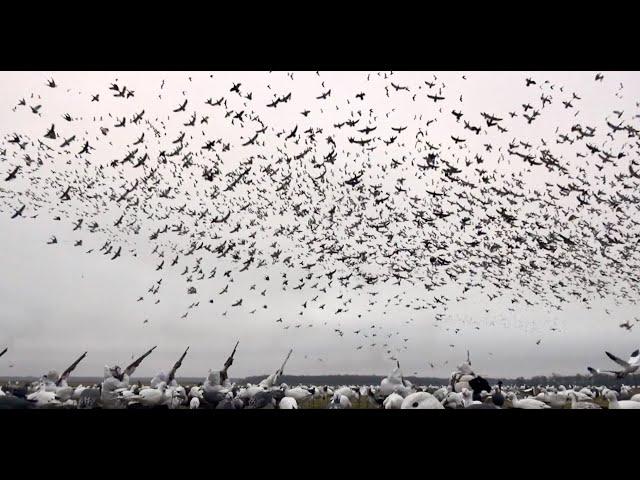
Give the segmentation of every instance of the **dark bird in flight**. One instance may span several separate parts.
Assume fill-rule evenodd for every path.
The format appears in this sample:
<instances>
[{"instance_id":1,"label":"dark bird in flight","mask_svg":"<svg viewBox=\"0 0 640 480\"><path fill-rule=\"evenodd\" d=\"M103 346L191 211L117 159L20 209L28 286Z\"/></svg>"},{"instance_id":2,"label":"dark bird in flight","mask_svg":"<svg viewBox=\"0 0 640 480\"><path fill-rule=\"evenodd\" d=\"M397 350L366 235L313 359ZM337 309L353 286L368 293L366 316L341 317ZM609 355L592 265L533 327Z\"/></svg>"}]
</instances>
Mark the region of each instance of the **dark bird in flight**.
<instances>
[{"instance_id":1,"label":"dark bird in flight","mask_svg":"<svg viewBox=\"0 0 640 480\"><path fill-rule=\"evenodd\" d=\"M15 211L11 218L13 219L19 216L22 216L22 214L25 209L26 205L23 205L21 208Z\"/></svg>"},{"instance_id":2,"label":"dark bird in flight","mask_svg":"<svg viewBox=\"0 0 640 480\"><path fill-rule=\"evenodd\" d=\"M55 126L52 124L50 128L44 136L45 138L56 139L57 137L56 133L55 132Z\"/></svg>"},{"instance_id":3,"label":"dark bird in flight","mask_svg":"<svg viewBox=\"0 0 640 480\"><path fill-rule=\"evenodd\" d=\"M185 111L186 106L188 102L188 99L185 99L184 103L177 108L172 111L175 112L175 113Z\"/></svg>"},{"instance_id":4,"label":"dark bird in flight","mask_svg":"<svg viewBox=\"0 0 640 480\"><path fill-rule=\"evenodd\" d=\"M5 181L9 181L15 179L17 174L22 167L20 166L16 166L13 171L11 171L5 179Z\"/></svg>"}]
</instances>

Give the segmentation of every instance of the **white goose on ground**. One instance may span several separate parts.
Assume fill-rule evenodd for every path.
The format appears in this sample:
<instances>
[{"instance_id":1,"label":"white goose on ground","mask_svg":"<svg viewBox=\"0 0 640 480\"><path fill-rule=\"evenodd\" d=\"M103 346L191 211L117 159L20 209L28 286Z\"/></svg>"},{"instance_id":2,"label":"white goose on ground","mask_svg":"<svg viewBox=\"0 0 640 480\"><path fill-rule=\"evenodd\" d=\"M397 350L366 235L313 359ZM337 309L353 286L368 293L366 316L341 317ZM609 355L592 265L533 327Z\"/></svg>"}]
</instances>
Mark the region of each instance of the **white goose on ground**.
<instances>
[{"instance_id":1,"label":"white goose on ground","mask_svg":"<svg viewBox=\"0 0 640 480\"><path fill-rule=\"evenodd\" d=\"M444 409L444 407L440 401L436 397L431 394L427 392L417 392L411 394L404 398L401 409Z\"/></svg>"},{"instance_id":2,"label":"white goose on ground","mask_svg":"<svg viewBox=\"0 0 640 480\"><path fill-rule=\"evenodd\" d=\"M292 397L290 397L284 396L280 401L278 407L280 409L298 409L298 405L296 399Z\"/></svg>"},{"instance_id":3,"label":"white goose on ground","mask_svg":"<svg viewBox=\"0 0 640 480\"><path fill-rule=\"evenodd\" d=\"M544 402L531 398L527 398L522 400L518 400L516 394L513 392L507 392L506 398L511 401L512 408L525 409L547 409L552 408Z\"/></svg>"},{"instance_id":4,"label":"white goose on ground","mask_svg":"<svg viewBox=\"0 0 640 480\"><path fill-rule=\"evenodd\" d=\"M36 406L41 407L47 405L51 405L61 403L56 400L56 396L54 392L46 390L46 386L42 385L38 390L26 396L27 401L35 402Z\"/></svg>"},{"instance_id":5,"label":"white goose on ground","mask_svg":"<svg viewBox=\"0 0 640 480\"><path fill-rule=\"evenodd\" d=\"M464 404L463 399L461 393L450 391L446 396L442 402L441 402L444 407L451 409L463 408Z\"/></svg>"},{"instance_id":6,"label":"white goose on ground","mask_svg":"<svg viewBox=\"0 0 640 480\"><path fill-rule=\"evenodd\" d=\"M384 400L383 405L385 409L400 409L402 405L404 398L396 392L392 393Z\"/></svg>"},{"instance_id":7,"label":"white goose on ground","mask_svg":"<svg viewBox=\"0 0 640 480\"><path fill-rule=\"evenodd\" d=\"M314 392L312 392L305 388L301 387L296 387L294 388L285 388L285 397L290 397L295 399L299 403L303 403L307 401L312 397Z\"/></svg>"},{"instance_id":8,"label":"white goose on ground","mask_svg":"<svg viewBox=\"0 0 640 480\"><path fill-rule=\"evenodd\" d=\"M166 389L167 388L166 383L160 382L155 389L150 387L141 389L137 396L137 400L141 404L145 406L158 406L163 404L167 399L165 395Z\"/></svg>"},{"instance_id":9,"label":"white goose on ground","mask_svg":"<svg viewBox=\"0 0 640 480\"><path fill-rule=\"evenodd\" d=\"M640 409L640 402L630 400L626 400L618 401L617 396L617 392L613 391L614 390L610 390L605 394L605 398L609 401L609 409Z\"/></svg>"},{"instance_id":10,"label":"white goose on ground","mask_svg":"<svg viewBox=\"0 0 640 480\"><path fill-rule=\"evenodd\" d=\"M350 409L352 406L349 398L344 395L338 393L334 393L334 395L329 405L328 409Z\"/></svg>"},{"instance_id":11,"label":"white goose on ground","mask_svg":"<svg viewBox=\"0 0 640 480\"><path fill-rule=\"evenodd\" d=\"M578 401L577 396L575 392L570 392L569 397L571 400L571 409L601 409L601 407L595 403L587 401Z\"/></svg>"},{"instance_id":12,"label":"white goose on ground","mask_svg":"<svg viewBox=\"0 0 640 480\"><path fill-rule=\"evenodd\" d=\"M334 391L334 394L337 394L345 396L352 402L358 400L359 394L360 393L352 388L353 387L348 386L344 386L339 388Z\"/></svg>"}]
</instances>

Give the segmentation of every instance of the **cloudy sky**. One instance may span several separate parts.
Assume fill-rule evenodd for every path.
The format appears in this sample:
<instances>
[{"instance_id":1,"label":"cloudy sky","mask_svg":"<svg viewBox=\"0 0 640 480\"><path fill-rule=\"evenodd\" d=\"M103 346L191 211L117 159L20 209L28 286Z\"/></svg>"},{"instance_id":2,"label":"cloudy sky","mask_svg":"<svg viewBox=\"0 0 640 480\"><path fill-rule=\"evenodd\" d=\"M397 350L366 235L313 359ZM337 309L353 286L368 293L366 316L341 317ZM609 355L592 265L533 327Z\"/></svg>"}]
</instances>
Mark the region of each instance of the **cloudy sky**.
<instances>
[{"instance_id":1,"label":"cloudy sky","mask_svg":"<svg viewBox=\"0 0 640 480\"><path fill-rule=\"evenodd\" d=\"M236 376L269 373L277 368L290 347L294 349L287 374L387 373L394 366L387 349L400 360L406 374L447 376L470 350L474 367L485 375L510 377L540 374L586 372L586 366L609 366L604 349L625 357L640 344L638 325L630 331L617 326L639 314L632 303L609 297L592 299L588 307L572 299L557 312L542 304L513 306L507 299L489 302L485 292L471 290L461 302L459 285L445 285L436 292L451 299L442 321L436 321L432 309L414 310L397 301L366 311L373 291L383 300L399 295L411 300L425 295L423 283L377 284L357 291L334 284L320 301L301 306L319 292L279 288L283 270L293 284L309 272L298 265L282 269L279 263L235 273L223 279L229 264L204 251L203 269L206 274L217 267L217 277L189 284L181 274L184 263L156 272L160 260L148 235L165 224L147 219L147 212L127 210L142 231L119 233L113 246L124 246L117 261L96 252L114 234L111 228L90 233L87 224L113 225L123 211L106 197L99 210L77 194L63 206L47 178L72 178L86 160L77 154L86 139L96 148L89 161L107 165L135 148L132 144L144 130L147 140L139 148L155 161L159 150L176 147L172 142L183 130L199 162L205 158L203 137L233 144L221 163L222 175L235 169L251 155L298 155L305 144L285 144L290 151L279 152L273 143L242 148L261 124L242 129L204 100L226 98L227 110L261 116L269 138L293 129L320 128L322 140L358 108L379 131L409 125L410 136L385 149L384 144L368 158L375 164L380 157L401 159L414 149L415 133L431 119L439 120L429 129L429 142L452 148L451 133L469 138L461 157L483 154L483 144L504 145L513 139L538 145L543 138L572 168L582 161L569 146L556 144L557 128L567 131L574 123L597 126L605 142L606 120L618 122L613 111L622 111L627 122L637 126L640 79L638 73L605 72L603 82L594 81L595 72L395 72L387 78L375 72L110 72L3 72L0 76L0 154L0 175L3 179L26 154L8 141L16 132L37 143L26 148L32 158L47 153L36 146L53 122L60 140L77 135L69 154L56 147L38 171L26 165L18 179L0 184L0 304L0 349L6 345L10 352L0 359L0 375L38 375L52 368L63 369L84 350L90 352L75 374L100 375L105 364L124 364L153 345L159 346L138 372L144 376L169 368L187 345L191 347L180 374L188 376L205 375L209 368L220 368L237 339L241 341L231 375ZM194 195L203 186L192 176L167 178L163 186L176 188L175 205L207 209L207 195ZM484 123L479 112L489 112L504 119L510 131L502 136L489 128L476 138L457 123L450 110L461 110L474 126ZM140 172L131 170L95 179L101 190L120 193ZM533 125L522 120L522 104L530 103L540 110L540 92L554 96L554 102ZM495 153L487 156L486 166L508 174L522 168ZM437 104L425 98L425 81L441 85L446 100ZM539 188L553 176L545 170L526 175L526 189ZM109 86L114 82L136 92L130 99L115 98ZM356 172L365 161L352 152L345 160L345 171ZM174 258L171 248L183 240L176 238L161 244L167 264ZM185 128L192 114L210 116L208 123ZM569 114L561 102L574 92L580 97ZM228 211L220 198L209 204L214 216ZM256 246L264 249L276 239L261 231ZM385 170L375 168L384 188L395 185ZM291 91L293 100L271 108L265 105ZM10 219L12 212L23 203L30 204L24 218ZM229 90L234 83L241 83L241 93L252 97L250 101ZM145 121L133 126L130 119L143 109ZM377 332L376 340L355 334L355 330ZM159 296L147 291L162 277ZM179 224L183 214L173 213L166 223ZM417 188L420 178L406 178L407 188ZM333 315L349 297L348 313ZM74 223L85 216L85 223L79 231L72 231ZM331 89L331 98L323 104L317 97ZM113 126L123 117L128 118L126 129ZM286 245L284 249L299 253L303 245ZM243 307L233 309L231 302L244 298ZM172 112L188 98L185 112ZM524 86L528 76L538 81L533 87ZM186 288L195 285L199 293L188 296ZM57 88L47 87L48 78L55 78ZM42 104L39 116L28 107ZM148 202L146 210L151 213L158 203ZM509 119L509 111L518 111L519 118ZM74 118L70 123L61 118L67 112ZM100 133L99 126L110 128L107 136ZM390 81L411 91L395 90ZM359 92L367 93L364 101L354 97ZM228 297L218 294L228 284ZM152 128L159 129L161 137L154 138ZM53 235L59 243L47 245ZM24 97L28 106L17 106ZM99 93L100 102L89 101Z\"/></svg>"}]
</instances>

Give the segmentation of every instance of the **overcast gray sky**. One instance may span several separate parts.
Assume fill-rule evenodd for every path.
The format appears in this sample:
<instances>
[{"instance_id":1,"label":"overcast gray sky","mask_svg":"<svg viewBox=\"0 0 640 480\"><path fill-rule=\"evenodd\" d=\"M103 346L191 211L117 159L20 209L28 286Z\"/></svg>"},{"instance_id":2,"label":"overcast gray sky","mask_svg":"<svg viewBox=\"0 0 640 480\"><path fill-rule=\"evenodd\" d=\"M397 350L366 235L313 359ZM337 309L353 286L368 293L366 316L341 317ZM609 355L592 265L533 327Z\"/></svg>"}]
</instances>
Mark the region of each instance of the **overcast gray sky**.
<instances>
[{"instance_id":1,"label":"overcast gray sky","mask_svg":"<svg viewBox=\"0 0 640 480\"><path fill-rule=\"evenodd\" d=\"M141 234L122 238L123 256L115 261L85 251L102 246L107 235L73 231L74 214L57 223L44 203L36 219L9 219L13 209L20 205L14 192L42 189L23 178L0 184L0 304L0 349L6 345L10 352L0 359L0 375L39 375L51 368L62 369L84 350L90 352L75 374L100 375L105 364L123 364L155 344L159 347L138 371L142 376L168 369L188 344L191 348L180 373L186 376L204 376L209 368L220 368L238 338L240 342L232 376L268 373L277 368L290 347L295 349L287 369L289 374L386 373L394 367L384 347L372 348L352 331L376 325L379 337L398 332L388 341L406 374L446 376L470 351L474 367L484 375L509 377L556 373L586 373L586 366L610 366L603 350L613 351L623 358L640 345L638 325L629 332L617 325L638 315L635 307L624 301L617 306L612 298L593 300L589 310L579 302L565 303L561 312L539 305L508 311L509 301L488 302L486 295L471 291L465 300L450 302L445 320L437 323L431 310L411 310L401 305L377 308L359 318L353 312L364 312L373 289L385 299L403 291L408 299L424 295L422 284L382 285L358 291L335 288L335 295L326 294L326 311L313 302L299 317L302 303L313 295L305 291L283 290L262 280L263 275L280 278L278 264L234 276L234 283L221 279L225 266L221 261L216 278L194 284L199 294L187 296L181 263L173 270L154 271L157 263L140 213ZM595 72L393 72L393 83L410 86L411 92L384 91L389 82L373 72L294 72L293 79L283 72L4 72L0 73L0 132L4 149L13 132L40 140L53 121L61 140L74 134L90 140L102 165L125 156L144 127L115 129L115 122L145 110L145 118L159 128L162 121L169 126L165 146L182 131L193 132L179 124L173 111L188 97L189 104L179 121L188 122L191 112L212 117L207 125L193 128L208 139L223 138L234 146L221 169L228 172L249 156L236 146L251 138L255 129L232 128L222 112L204 105L205 99L225 97L235 112L243 108L229 88L236 82L256 100L246 110L255 110L274 133L311 126L323 128L322 139L353 109L375 109L377 130L409 124L414 132L388 156L399 158L412 148L416 129L434 117L439 120L429 131L429 141L450 145L452 131L469 137L469 157L483 153L482 143L507 144L513 137L539 145L540 139L555 144L557 126L566 131L572 124L593 125L606 132L605 118L614 119L613 110L625 111L625 120L637 126L640 76L637 72L605 72L604 82L594 82ZM522 112L522 104L530 102L539 108L540 87L546 79L556 86L553 105L531 126L520 118L504 120L510 132L498 139L484 133L476 138L459 127L449 110L462 110L474 126L484 124L479 112L488 112L504 118L512 111ZM443 105L424 100L424 81L434 80L446 85ZM77 162L77 154L55 156L38 175L67 171L66 160ZM0 176L5 177L22 154L11 144L7 155L0 155ZM136 91L131 100L115 99L108 87L112 81ZM578 117L570 116L560 103L573 92L582 99L574 102ZM352 301L345 316L332 315L341 304L335 297L343 291ZM544 171L527 177L527 188L541 187L550 177ZM273 110L265 105L290 91L293 99ZM102 225L112 223L120 214L115 208L96 220ZM41 104L42 117L16 104L25 97L29 106ZM161 276L163 281L159 297L146 292ZM444 286L437 292L455 298L460 288ZM331 102L319 105L316 97L331 88ZM297 267L285 271L294 280L309 272ZM129 176L108 182L119 193ZM223 301L217 293L229 283L231 294ZM504 162L498 168L508 173L520 168ZM248 289L255 282L259 291L269 286L265 297ZM97 128L102 124L111 128L104 140ZM231 308L229 302L245 298L243 308ZM182 318L189 305L197 300L201 305ZM206 274L217 265L214 255L204 269ZM537 86L524 87L527 76L538 80ZM292 145L290 155L301 153L305 145ZM359 91L366 92L366 103L353 98ZM53 77L59 87L47 88L46 80ZM67 209L83 207L75 197ZM52 234L58 238L58 245L46 245ZM71 113L75 121L66 123L62 114ZM100 102L90 102L90 95L100 93ZM308 118L299 115L306 107L312 110ZM72 150L77 153L83 142L75 141ZM570 164L583 161L579 158L565 157ZM407 184L414 187L419 180L409 177ZM194 149L205 142L193 139ZM168 264L174 255L167 253L165 259ZM126 254L135 247L138 256ZM73 246L81 238L83 247ZM423 100L411 100L418 93ZM564 147L553 145L556 153Z\"/></svg>"}]
</instances>

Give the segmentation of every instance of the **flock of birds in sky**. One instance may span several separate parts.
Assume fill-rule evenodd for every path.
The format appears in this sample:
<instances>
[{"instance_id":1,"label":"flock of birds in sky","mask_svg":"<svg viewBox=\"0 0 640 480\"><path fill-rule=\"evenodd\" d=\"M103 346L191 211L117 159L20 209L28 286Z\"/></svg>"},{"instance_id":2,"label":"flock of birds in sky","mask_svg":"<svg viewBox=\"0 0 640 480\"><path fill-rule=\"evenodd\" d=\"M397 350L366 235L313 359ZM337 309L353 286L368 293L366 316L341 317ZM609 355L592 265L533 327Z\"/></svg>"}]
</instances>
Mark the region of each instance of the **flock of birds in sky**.
<instances>
[{"instance_id":1,"label":"flock of birds in sky","mask_svg":"<svg viewBox=\"0 0 640 480\"><path fill-rule=\"evenodd\" d=\"M165 99L168 86L132 85L118 78L89 92L50 78L40 89L15 99L13 115L30 118L41 132L37 137L4 125L0 149L0 213L20 223L47 217L68 227L68 235L42 239L53 248L71 244L80 255L102 255L107 262L152 254L157 280L131 301L160 303L164 277L183 279L188 306L181 319L211 303L223 306L224 314L235 308L285 329L315 326L304 319L308 308L323 310L337 336L357 335L361 342L354 348L382 348L393 360L409 339L399 330L380 332L390 306L406 307L409 324L422 313L438 322L445 319L449 305L473 293L485 296L488 308L499 297L510 311L536 306L555 313L571 302L589 307L596 300L612 298L618 303L636 303L639 295L638 271L640 146L636 112L613 110L598 123L583 123L580 113L582 103L593 100L545 79L543 73L521 78L522 101L506 111L473 111L459 92L453 91L436 75L425 74L422 80L404 84L394 72L366 73L366 88L351 92L315 73L302 94L292 72L265 72L269 96L257 95L250 81L221 82L211 73L207 96L190 91L174 92L181 100L169 104ZM287 317L270 315L270 302L292 291L305 298ZM67 113L51 115L47 107L50 95L68 95ZM377 318L370 328L350 329L349 319L373 316ZM554 137L537 138L539 124L558 123ZM138 90L155 88L156 104L140 103ZM448 136L431 134L441 122L455 122ZM404 104L421 104L424 115L403 115ZM640 319L626 318L619 326L630 331ZM606 75L598 74L591 81L606 89ZM419 287L422 294L410 296L402 287ZM249 286L249 294L237 295L238 284ZM366 300L364 308L354 306L354 298ZM385 101L368 102L376 91ZM456 293L445 296L439 290L443 286ZM271 88L270 76L278 76L277 87ZM513 130L530 132L529 136L514 136Z\"/></svg>"}]
</instances>

